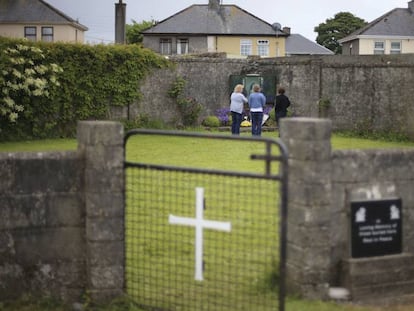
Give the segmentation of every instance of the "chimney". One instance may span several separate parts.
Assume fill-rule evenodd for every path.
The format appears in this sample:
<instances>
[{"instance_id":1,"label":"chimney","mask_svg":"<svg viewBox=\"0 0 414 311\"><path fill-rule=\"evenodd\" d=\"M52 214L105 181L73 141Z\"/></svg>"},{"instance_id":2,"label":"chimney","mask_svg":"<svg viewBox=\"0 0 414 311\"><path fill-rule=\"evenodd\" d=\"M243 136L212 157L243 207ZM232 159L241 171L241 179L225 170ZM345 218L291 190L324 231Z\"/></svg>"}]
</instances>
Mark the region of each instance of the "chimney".
<instances>
[{"instance_id":1,"label":"chimney","mask_svg":"<svg viewBox=\"0 0 414 311\"><path fill-rule=\"evenodd\" d=\"M287 34L290 35L291 33L291 28L289 27L283 27L282 31Z\"/></svg>"},{"instance_id":2,"label":"chimney","mask_svg":"<svg viewBox=\"0 0 414 311\"><path fill-rule=\"evenodd\" d=\"M408 8L411 14L414 14L414 0L413 0L409 2L408 3Z\"/></svg>"},{"instance_id":3,"label":"chimney","mask_svg":"<svg viewBox=\"0 0 414 311\"><path fill-rule=\"evenodd\" d=\"M218 11L220 7L220 4L221 0L209 0L208 8L211 10L215 10Z\"/></svg>"},{"instance_id":4,"label":"chimney","mask_svg":"<svg viewBox=\"0 0 414 311\"><path fill-rule=\"evenodd\" d=\"M125 31L126 25L126 4L123 3L122 0L119 0L119 3L115 3L115 43L118 44L125 44L126 42L126 35Z\"/></svg>"}]
</instances>

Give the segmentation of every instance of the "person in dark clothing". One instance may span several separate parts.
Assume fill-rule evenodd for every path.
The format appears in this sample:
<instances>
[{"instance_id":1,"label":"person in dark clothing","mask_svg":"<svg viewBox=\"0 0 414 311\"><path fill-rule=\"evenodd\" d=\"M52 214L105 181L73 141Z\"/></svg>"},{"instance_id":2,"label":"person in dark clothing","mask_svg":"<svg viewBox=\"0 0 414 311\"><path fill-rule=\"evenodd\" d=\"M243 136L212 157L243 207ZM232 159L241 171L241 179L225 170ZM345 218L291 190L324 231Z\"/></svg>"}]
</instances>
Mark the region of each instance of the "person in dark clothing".
<instances>
[{"instance_id":1,"label":"person in dark clothing","mask_svg":"<svg viewBox=\"0 0 414 311\"><path fill-rule=\"evenodd\" d=\"M291 104L289 99L285 94L285 90L283 87L279 87L278 91L278 95L276 96L275 103L275 112L276 120L278 128L279 128L279 122L280 118L286 117L287 113L287 109L290 105Z\"/></svg>"}]
</instances>

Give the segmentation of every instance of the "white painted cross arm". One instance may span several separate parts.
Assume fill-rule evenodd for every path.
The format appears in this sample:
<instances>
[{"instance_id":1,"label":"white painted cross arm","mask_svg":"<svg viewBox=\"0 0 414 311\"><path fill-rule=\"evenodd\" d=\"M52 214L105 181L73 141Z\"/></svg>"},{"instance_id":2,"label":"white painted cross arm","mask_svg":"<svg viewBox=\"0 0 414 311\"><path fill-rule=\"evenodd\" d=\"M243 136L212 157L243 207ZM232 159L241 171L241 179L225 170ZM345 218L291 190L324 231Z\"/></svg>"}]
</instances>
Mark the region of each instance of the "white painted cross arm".
<instances>
[{"instance_id":1,"label":"white painted cross arm","mask_svg":"<svg viewBox=\"0 0 414 311\"><path fill-rule=\"evenodd\" d=\"M183 225L195 227L196 232L195 237L195 279L199 281L203 281L203 228L231 232L231 222L223 222L207 220L203 219L204 201L204 188L198 187L196 189L196 218L180 217L169 214L169 223L176 225Z\"/></svg>"}]
</instances>

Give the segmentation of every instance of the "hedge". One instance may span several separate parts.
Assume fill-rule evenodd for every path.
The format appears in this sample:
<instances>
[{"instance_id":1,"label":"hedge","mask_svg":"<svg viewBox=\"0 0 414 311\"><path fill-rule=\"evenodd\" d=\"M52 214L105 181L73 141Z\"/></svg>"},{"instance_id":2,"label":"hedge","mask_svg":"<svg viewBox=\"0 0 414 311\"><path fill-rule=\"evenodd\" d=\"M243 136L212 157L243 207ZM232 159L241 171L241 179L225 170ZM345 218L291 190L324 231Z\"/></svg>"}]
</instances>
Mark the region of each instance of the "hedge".
<instances>
[{"instance_id":1,"label":"hedge","mask_svg":"<svg viewBox=\"0 0 414 311\"><path fill-rule=\"evenodd\" d=\"M154 69L166 67L171 65L169 61L155 53L138 45L95 45L31 42L24 40L0 38L0 66L3 70L0 74L0 83L2 90L0 97L0 117L0 141L65 137L74 137L78 120L99 120L108 118L111 106L125 106L140 100L141 96L139 85L145 76ZM10 75L16 73L5 51L22 45L40 48L44 56L43 65L48 66L52 64L59 66L62 70L55 75L59 86L50 85L43 96L36 96L20 93L15 100L22 104L24 110L19 112L15 123L11 121L1 108L8 105L4 102L6 90L10 87Z\"/></svg>"}]
</instances>

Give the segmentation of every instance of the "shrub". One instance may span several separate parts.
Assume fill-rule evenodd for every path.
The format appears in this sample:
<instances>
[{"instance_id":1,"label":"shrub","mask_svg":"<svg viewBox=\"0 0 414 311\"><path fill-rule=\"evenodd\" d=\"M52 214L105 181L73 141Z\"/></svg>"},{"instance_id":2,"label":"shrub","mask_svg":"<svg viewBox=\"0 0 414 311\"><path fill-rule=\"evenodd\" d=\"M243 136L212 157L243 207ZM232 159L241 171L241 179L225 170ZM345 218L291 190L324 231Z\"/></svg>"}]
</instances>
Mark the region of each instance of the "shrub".
<instances>
[{"instance_id":1,"label":"shrub","mask_svg":"<svg viewBox=\"0 0 414 311\"><path fill-rule=\"evenodd\" d=\"M219 127L220 125L220 121L218 117L214 116L209 116L205 118L202 123L204 126L211 127Z\"/></svg>"},{"instance_id":2,"label":"shrub","mask_svg":"<svg viewBox=\"0 0 414 311\"><path fill-rule=\"evenodd\" d=\"M186 81L182 77L178 76L177 77L167 93L169 97L174 99L176 101L177 107L181 114L183 125L187 127L196 125L200 114L202 109L202 105L193 97L185 97L184 92Z\"/></svg>"},{"instance_id":3,"label":"shrub","mask_svg":"<svg viewBox=\"0 0 414 311\"><path fill-rule=\"evenodd\" d=\"M141 80L154 68L161 68L170 66L171 62L149 50L136 45L98 45L94 46L77 44L33 42L0 37L0 102L0 109L4 112L0 115L0 141L38 138L75 137L76 125L79 120L99 120L108 118L111 106L125 106L138 101L141 97L139 85ZM14 50L19 51L18 63L10 64L10 58L7 53ZM25 89L25 84L34 80L36 88ZM24 71L24 80L18 79ZM7 98L7 93L15 97L9 96L13 101ZM4 105L12 109L1 109ZM13 93L19 88L19 94ZM59 88L55 82L60 83Z\"/></svg>"}]
</instances>

